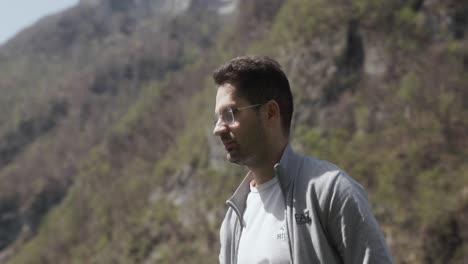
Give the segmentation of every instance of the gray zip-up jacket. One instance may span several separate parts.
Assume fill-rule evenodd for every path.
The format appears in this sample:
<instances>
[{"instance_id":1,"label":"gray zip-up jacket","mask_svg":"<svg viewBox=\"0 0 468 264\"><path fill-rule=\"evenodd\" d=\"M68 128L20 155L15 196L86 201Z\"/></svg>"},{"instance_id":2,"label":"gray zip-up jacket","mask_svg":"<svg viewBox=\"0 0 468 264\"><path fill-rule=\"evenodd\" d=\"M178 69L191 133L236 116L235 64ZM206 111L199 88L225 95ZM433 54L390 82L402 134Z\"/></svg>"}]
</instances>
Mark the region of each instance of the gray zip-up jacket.
<instances>
[{"instance_id":1,"label":"gray zip-up jacket","mask_svg":"<svg viewBox=\"0 0 468 264\"><path fill-rule=\"evenodd\" d=\"M275 171L285 198L285 216L289 242L289 248L291 263L297 264L310 263L322 263L326 264L343 263L393 263L392 257L377 222L374 217L364 188L333 164L306 156L296 154L289 145L285 149L279 163L275 165ZM221 264L236 264L239 243L243 227L241 221L246 205L246 200L250 190L249 185L250 180L248 175L227 202L229 207L221 227L220 233L221 247L219 258Z\"/></svg>"}]
</instances>

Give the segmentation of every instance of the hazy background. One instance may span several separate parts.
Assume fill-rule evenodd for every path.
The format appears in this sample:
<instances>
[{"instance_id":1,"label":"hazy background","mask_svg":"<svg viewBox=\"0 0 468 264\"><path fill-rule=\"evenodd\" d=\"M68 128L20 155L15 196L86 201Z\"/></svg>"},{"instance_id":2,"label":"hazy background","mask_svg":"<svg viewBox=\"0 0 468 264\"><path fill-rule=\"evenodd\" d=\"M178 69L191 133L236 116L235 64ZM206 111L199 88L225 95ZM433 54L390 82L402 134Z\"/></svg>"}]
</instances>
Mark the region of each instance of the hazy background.
<instances>
[{"instance_id":1,"label":"hazy background","mask_svg":"<svg viewBox=\"0 0 468 264\"><path fill-rule=\"evenodd\" d=\"M299 152L335 163L366 188L374 212L397 263L468 263L468 66L468 1L446 0L85 0L59 11L70 2L36 1L11 2L0 10L0 27L31 24L0 47L0 263L16 264L35 263L216 263L219 250L218 230L226 209L224 201L230 196L246 173L244 168L227 163L219 139L212 137L215 90L211 75L216 66L236 56L248 54L269 55L280 62L290 81L295 103L290 145ZM46 6L50 15L37 19Z\"/></svg>"},{"instance_id":2,"label":"hazy background","mask_svg":"<svg viewBox=\"0 0 468 264\"><path fill-rule=\"evenodd\" d=\"M43 0L39 1L18 0L14 1L0 1L0 45L13 36L19 31L32 24L42 17L59 12L69 7L78 3L78 0Z\"/></svg>"}]
</instances>

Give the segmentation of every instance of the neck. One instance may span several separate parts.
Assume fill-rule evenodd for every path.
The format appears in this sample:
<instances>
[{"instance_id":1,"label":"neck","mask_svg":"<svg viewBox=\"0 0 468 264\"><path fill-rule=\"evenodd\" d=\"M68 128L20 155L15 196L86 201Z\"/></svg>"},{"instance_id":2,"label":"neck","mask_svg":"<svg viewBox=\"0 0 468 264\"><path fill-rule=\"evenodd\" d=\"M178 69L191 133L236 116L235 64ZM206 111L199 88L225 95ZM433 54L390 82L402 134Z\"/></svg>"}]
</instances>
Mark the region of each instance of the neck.
<instances>
[{"instance_id":1,"label":"neck","mask_svg":"<svg viewBox=\"0 0 468 264\"><path fill-rule=\"evenodd\" d=\"M273 145L276 146L271 148L265 153L265 158L262 162L257 165L253 166L248 166L248 169L251 171L253 184L254 186L262 184L268 181L274 177L274 165L279 163L284 150L288 143L287 141L280 144Z\"/></svg>"}]
</instances>

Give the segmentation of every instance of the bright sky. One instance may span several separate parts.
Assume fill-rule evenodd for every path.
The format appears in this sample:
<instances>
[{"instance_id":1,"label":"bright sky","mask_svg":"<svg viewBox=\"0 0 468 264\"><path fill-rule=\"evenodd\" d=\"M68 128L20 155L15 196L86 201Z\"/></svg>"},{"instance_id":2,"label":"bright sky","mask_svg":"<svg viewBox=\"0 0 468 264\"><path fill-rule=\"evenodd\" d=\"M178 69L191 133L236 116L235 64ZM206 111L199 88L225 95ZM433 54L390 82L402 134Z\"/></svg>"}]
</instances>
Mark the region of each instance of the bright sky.
<instances>
[{"instance_id":1,"label":"bright sky","mask_svg":"<svg viewBox=\"0 0 468 264\"><path fill-rule=\"evenodd\" d=\"M78 0L0 0L0 45L12 37L21 30L33 24L41 18L47 15L53 14L63 10L76 4L80 1Z\"/></svg>"}]
</instances>

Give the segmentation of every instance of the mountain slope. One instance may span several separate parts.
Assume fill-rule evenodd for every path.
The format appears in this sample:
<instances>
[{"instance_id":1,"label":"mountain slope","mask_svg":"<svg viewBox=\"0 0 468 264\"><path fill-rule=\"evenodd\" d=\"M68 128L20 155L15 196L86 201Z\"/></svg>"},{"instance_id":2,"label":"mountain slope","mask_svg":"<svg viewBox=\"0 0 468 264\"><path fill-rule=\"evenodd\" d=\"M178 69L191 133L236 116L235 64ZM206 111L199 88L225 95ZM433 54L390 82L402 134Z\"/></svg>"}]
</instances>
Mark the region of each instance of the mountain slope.
<instances>
[{"instance_id":1,"label":"mountain slope","mask_svg":"<svg viewBox=\"0 0 468 264\"><path fill-rule=\"evenodd\" d=\"M223 61L240 54L251 53L271 55L281 62L290 79L295 99L293 147L308 154L334 162L364 185L397 263L465 263L468 256L468 237L464 231L468 201L467 134L468 90L466 20L468 5L455 1L356 1L351 4L343 0L237 1L234 13L218 16L216 12L225 2L193 0L184 12L157 9L170 2L156 1L153 11L151 1L134 0L122 7L111 1L83 1L82 6L66 12L62 19L79 28L71 31L72 45L47 43L32 48L17 38L18 44L2 47L0 54L33 53L19 60L2 54L0 66L6 68L0 87L5 90L43 80L45 93L40 97L31 92L32 84L22 92L11 92L11 102L18 102L16 117L14 111L5 116L0 153L9 153L1 162L0 211L1 216L0 243L3 248L3 260L9 263L216 263L219 244L217 232L224 212L223 202L232 192L245 173L245 169L225 163L219 142L210 134L215 91L210 76L212 70ZM36 64L39 51L43 51L45 67L31 79L21 80L20 76ZM83 24L72 14L90 14ZM48 79L58 74L63 77L60 81Z\"/></svg>"},{"instance_id":2,"label":"mountain slope","mask_svg":"<svg viewBox=\"0 0 468 264\"><path fill-rule=\"evenodd\" d=\"M0 212L2 216L0 247L10 254L17 243L28 240L35 235L44 215L66 195L68 188L74 184L82 163L93 151L93 147L109 140L115 151L132 144L131 139L119 132L124 126L115 124L124 117L125 123L129 125L139 119L141 114L160 94L165 101L176 93L188 93L185 85L172 83L172 92L161 90L160 86L171 87L165 83L166 76L186 65L191 65L193 57L211 45L207 34L217 34L217 16L209 16L202 30L186 29L191 21L202 15L210 14L216 10L205 10L203 14L195 2L183 17L156 9L147 14L133 14L132 9L119 13L113 9L108 13L112 1L101 1L99 6L80 5L56 17L48 18L37 25L39 31L24 32L1 49L6 61L0 66L11 70L1 79L3 95L1 105L9 109L3 116L5 121L0 132L0 177L3 181L0 187L1 201ZM150 157L161 155L175 134L171 131L183 120L172 120L167 123L135 124L146 133L162 131L151 147ZM131 36L122 36L120 29L112 24L133 16L139 17ZM64 36L71 31L74 39L72 47L58 40L42 39L43 34ZM134 8L138 10L147 7L142 1L136 1ZM109 28L103 36L95 27ZM25 68L13 68L19 61ZM54 26L63 24L69 25L58 29ZM26 46L31 40L38 45ZM40 90L35 83L44 83ZM171 2L160 1L161 6ZM27 74L40 71L39 75ZM54 47L43 51L42 47ZM153 110L154 116L159 116L157 111ZM190 42L191 46L185 46L185 42ZM173 112L170 116L176 116L178 112ZM190 32L183 35L178 32ZM160 27L152 27L153 23Z\"/></svg>"}]
</instances>

